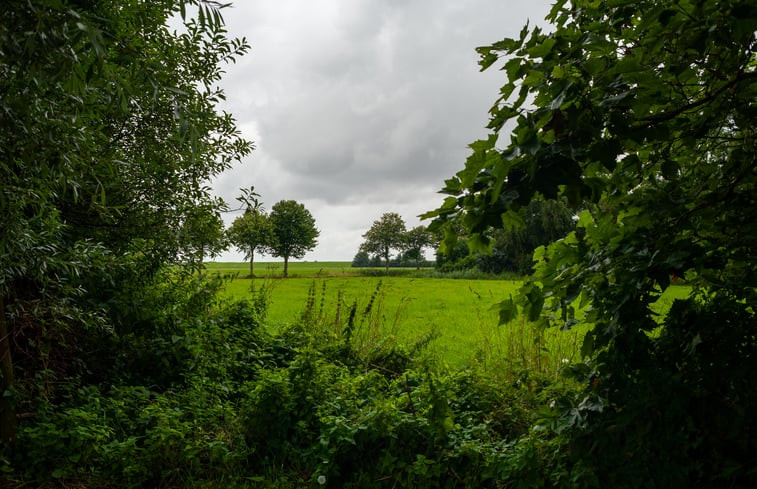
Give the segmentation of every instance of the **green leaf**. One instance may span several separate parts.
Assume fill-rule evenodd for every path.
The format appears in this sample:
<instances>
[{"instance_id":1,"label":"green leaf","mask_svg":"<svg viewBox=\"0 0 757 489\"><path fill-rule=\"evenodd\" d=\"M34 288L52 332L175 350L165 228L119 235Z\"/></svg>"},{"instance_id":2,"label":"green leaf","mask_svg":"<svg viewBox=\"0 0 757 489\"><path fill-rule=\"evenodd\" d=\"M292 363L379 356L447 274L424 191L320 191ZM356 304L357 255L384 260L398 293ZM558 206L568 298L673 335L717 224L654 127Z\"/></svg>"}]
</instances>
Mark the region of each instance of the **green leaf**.
<instances>
[{"instance_id":1,"label":"green leaf","mask_svg":"<svg viewBox=\"0 0 757 489\"><path fill-rule=\"evenodd\" d=\"M499 321L498 325L506 325L517 317L518 309L513 300L512 295L507 300L503 301L498 304L499 314Z\"/></svg>"},{"instance_id":2,"label":"green leaf","mask_svg":"<svg viewBox=\"0 0 757 489\"><path fill-rule=\"evenodd\" d=\"M680 169L680 165L675 161L671 159L664 159L661 166L662 176L667 180L673 180L677 178L679 174Z\"/></svg>"},{"instance_id":3,"label":"green leaf","mask_svg":"<svg viewBox=\"0 0 757 489\"><path fill-rule=\"evenodd\" d=\"M474 251L486 254L490 252L492 242L490 238L484 234L476 232L477 233L473 233L469 236L468 243L471 250Z\"/></svg>"},{"instance_id":4,"label":"green leaf","mask_svg":"<svg viewBox=\"0 0 757 489\"><path fill-rule=\"evenodd\" d=\"M520 58L512 58L505 64L504 68L507 74L509 81L509 83L514 85L516 82L520 80L523 70L524 66L523 66Z\"/></svg>"},{"instance_id":5,"label":"green leaf","mask_svg":"<svg viewBox=\"0 0 757 489\"><path fill-rule=\"evenodd\" d=\"M529 321L534 322L539 319L542 313L545 300L541 288L533 284L531 284L527 289L526 297L527 299L527 317Z\"/></svg>"},{"instance_id":6,"label":"green leaf","mask_svg":"<svg viewBox=\"0 0 757 489\"><path fill-rule=\"evenodd\" d=\"M525 223L522 217L516 212L512 209L508 209L506 212L501 215L503 229L511 230L524 227Z\"/></svg>"},{"instance_id":7,"label":"green leaf","mask_svg":"<svg viewBox=\"0 0 757 489\"><path fill-rule=\"evenodd\" d=\"M657 19L661 26L667 26L670 22L670 21L677 13L674 9L663 9L660 13Z\"/></svg>"},{"instance_id":8,"label":"green leaf","mask_svg":"<svg viewBox=\"0 0 757 489\"><path fill-rule=\"evenodd\" d=\"M583 64L584 69L592 76L597 75L605 70L606 63L603 59L599 58L588 58Z\"/></svg>"},{"instance_id":9,"label":"green leaf","mask_svg":"<svg viewBox=\"0 0 757 489\"><path fill-rule=\"evenodd\" d=\"M502 100L506 100L509 98L513 91L516 85L513 83L507 83L501 88L500 93L502 97Z\"/></svg>"},{"instance_id":10,"label":"green leaf","mask_svg":"<svg viewBox=\"0 0 757 489\"><path fill-rule=\"evenodd\" d=\"M480 70L483 71L487 69L499 59L499 56L491 51L491 49L477 48L479 52L480 58L479 60Z\"/></svg>"},{"instance_id":11,"label":"green leaf","mask_svg":"<svg viewBox=\"0 0 757 489\"><path fill-rule=\"evenodd\" d=\"M581 350L581 354L583 358L587 358L591 357L595 350L595 341L594 334L590 332L585 335L582 343Z\"/></svg>"},{"instance_id":12,"label":"green leaf","mask_svg":"<svg viewBox=\"0 0 757 489\"><path fill-rule=\"evenodd\" d=\"M556 39L551 37L547 37L539 44L528 49L527 52L529 56L536 58L542 58L546 56L551 52L553 48L556 43Z\"/></svg>"}]
</instances>

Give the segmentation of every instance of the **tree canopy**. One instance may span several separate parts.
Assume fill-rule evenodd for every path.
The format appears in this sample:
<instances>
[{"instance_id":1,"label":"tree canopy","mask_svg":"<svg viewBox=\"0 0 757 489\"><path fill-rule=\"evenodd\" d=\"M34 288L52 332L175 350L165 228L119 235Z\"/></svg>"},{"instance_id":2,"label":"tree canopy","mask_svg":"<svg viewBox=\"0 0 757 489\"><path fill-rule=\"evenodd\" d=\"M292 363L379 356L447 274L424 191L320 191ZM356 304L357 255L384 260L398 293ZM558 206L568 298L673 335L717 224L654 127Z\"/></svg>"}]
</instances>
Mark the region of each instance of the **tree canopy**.
<instances>
[{"instance_id":1,"label":"tree canopy","mask_svg":"<svg viewBox=\"0 0 757 489\"><path fill-rule=\"evenodd\" d=\"M560 200L535 198L529 204L518 209L516 216L520 222L508 229L500 228L491 230L485 235L489 240L490 248L484 251L469 249L464 240L468 233L460 218L454 225L450 225L448 235L442 242L437 254L437 265L443 270L474 268L486 273L497 274L508 272L520 275L530 275L533 271L533 256L536 249L564 237L575 228L575 212L569 208Z\"/></svg>"},{"instance_id":2,"label":"tree canopy","mask_svg":"<svg viewBox=\"0 0 757 489\"><path fill-rule=\"evenodd\" d=\"M235 199L241 203L245 213L233 221L226 234L230 242L241 251L245 253L245 258L250 260L250 278L254 278L254 252L263 252L269 249L275 238L271 221L265 211L262 203L259 199L260 195L254 191L254 185L248 189L242 188L240 196Z\"/></svg>"},{"instance_id":3,"label":"tree canopy","mask_svg":"<svg viewBox=\"0 0 757 489\"><path fill-rule=\"evenodd\" d=\"M270 218L262 209L247 209L242 216L236 217L228 230L229 239L232 244L245 253L245 258L250 260L250 278L254 277L254 253L267 250L273 242L275 236L273 226Z\"/></svg>"},{"instance_id":4,"label":"tree canopy","mask_svg":"<svg viewBox=\"0 0 757 489\"><path fill-rule=\"evenodd\" d=\"M433 235L424 225L419 225L405 232L403 243L403 254L404 258L415 260L416 268L420 268L420 262L424 259L423 252L424 248L431 247L436 243Z\"/></svg>"},{"instance_id":5,"label":"tree canopy","mask_svg":"<svg viewBox=\"0 0 757 489\"><path fill-rule=\"evenodd\" d=\"M245 40L227 39L216 3L191 1L127 2L100 0L89 2L7 0L0 5L0 41L2 60L0 71L0 287L0 356L3 360L1 392L13 381L9 336L18 337L18 324L41 325L65 316L64 328L99 324L125 317L111 308L116 302L127 308L136 301L114 299L124 290L149 280L163 265L201 259L208 245L197 242L195 230L214 219L216 205L205 182L251 150L252 144L240 137L231 116L216 109L224 94L217 86L224 64L247 52ZM0 401L0 431L4 440L13 438L11 399L4 395ZM169 17L184 18L185 32L176 33L167 26ZM196 21L184 13L190 4L199 8ZM203 252L186 253L192 240Z\"/></svg>"},{"instance_id":6,"label":"tree canopy","mask_svg":"<svg viewBox=\"0 0 757 489\"><path fill-rule=\"evenodd\" d=\"M304 205L293 200L281 200L273 206L269 217L273 228L274 239L269 247L272 255L284 258L284 277L288 276L288 264L289 258L301 258L316 246L319 231L316 227L314 218Z\"/></svg>"},{"instance_id":7,"label":"tree canopy","mask_svg":"<svg viewBox=\"0 0 757 489\"><path fill-rule=\"evenodd\" d=\"M491 111L490 137L474 143L464 169L446 181L444 205L429 214L440 228L460 217L471 232L473 246L486 248L492 228L512 228L518 224L518 210L540 195L547 198L561 197L580 210L577 231L537 252L538 263L532 280L524 286L519 299L502 302L502 322L510 321L518 311L542 326L572 327L579 309L586 312L582 321L593 325L584 342L585 365L572 371L587 384L582 403L567 407L558 424L572 433L573 476L581 477L579 485L622 486L644 474L663 485L712 487L726 479L743 488L754 482L749 453L756 447L726 426L736 423L740 433L754 431L755 384L757 279L755 275L756 202L757 68L757 7L752 1L650 0L638 2L557 1L548 16L554 30L524 27L519 37L479 48L483 69L501 62L506 80ZM651 335L661 321L654 303L677 276L694 288L691 299L677 301L665 317L661 335ZM515 123L508 139L501 137L508 123Z\"/></svg>"},{"instance_id":8,"label":"tree canopy","mask_svg":"<svg viewBox=\"0 0 757 489\"><path fill-rule=\"evenodd\" d=\"M386 271L388 274L389 266L389 262L392 250L400 251L404 248L405 241L406 225L404 220L399 214L392 212L384 213L380 219L375 221L370 228L363 236L365 240L361 245L360 249L368 253L380 256L384 259Z\"/></svg>"},{"instance_id":9,"label":"tree canopy","mask_svg":"<svg viewBox=\"0 0 757 489\"><path fill-rule=\"evenodd\" d=\"M207 257L215 257L229 246L224 231L224 224L220 215L221 209L225 208L225 203L220 199L211 199L188 209L184 213L180 234L177 239L179 262L193 264L200 267Z\"/></svg>"}]
</instances>

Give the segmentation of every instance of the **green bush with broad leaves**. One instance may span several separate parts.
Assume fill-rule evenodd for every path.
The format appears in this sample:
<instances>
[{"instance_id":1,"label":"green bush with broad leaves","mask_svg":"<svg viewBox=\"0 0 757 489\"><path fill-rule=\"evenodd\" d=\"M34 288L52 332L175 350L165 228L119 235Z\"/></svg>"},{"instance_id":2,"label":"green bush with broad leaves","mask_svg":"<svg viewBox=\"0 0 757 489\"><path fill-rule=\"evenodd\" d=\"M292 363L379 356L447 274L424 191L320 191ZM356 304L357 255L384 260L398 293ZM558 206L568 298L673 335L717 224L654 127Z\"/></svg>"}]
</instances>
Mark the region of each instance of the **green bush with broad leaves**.
<instances>
[{"instance_id":1,"label":"green bush with broad leaves","mask_svg":"<svg viewBox=\"0 0 757 489\"><path fill-rule=\"evenodd\" d=\"M506 321L520 314L547 327L572 328L578 308L587 311L583 320L592 327L582 344L586 362L571 369L585 389L553 419L543 424L566 446L555 485L590 487L753 487L757 482L754 438L743 435L755 430L754 358L757 351L755 306L757 302L755 199L757 140L755 103L757 96L757 7L749 1L652 0L637 2L557 1L549 15L550 29L524 27L518 39L506 39L478 49L484 69L501 62L505 83L491 112L490 136L471 145L473 152L462 171L446 181L444 205L426 216L435 218L435 228L451 228L461 220L466 224L473 247L486 248L491 229L518 226L519 211L537 198L564 199L577 210L577 230L536 252L537 266L518 299L502 302L502 318ZM682 278L694 287L690 299L676 301L659 329L660 319L652 304L672 282ZM515 123L508 139L503 133L506 123Z\"/></svg>"}]
</instances>

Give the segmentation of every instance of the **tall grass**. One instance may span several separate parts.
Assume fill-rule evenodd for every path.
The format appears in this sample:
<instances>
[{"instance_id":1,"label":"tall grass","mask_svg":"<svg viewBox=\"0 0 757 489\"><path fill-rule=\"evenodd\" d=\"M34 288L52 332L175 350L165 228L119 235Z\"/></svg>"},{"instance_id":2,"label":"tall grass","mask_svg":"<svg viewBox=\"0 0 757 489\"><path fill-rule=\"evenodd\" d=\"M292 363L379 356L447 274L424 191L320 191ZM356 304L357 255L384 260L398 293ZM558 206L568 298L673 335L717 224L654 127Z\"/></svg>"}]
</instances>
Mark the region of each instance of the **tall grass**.
<instances>
[{"instance_id":1,"label":"tall grass","mask_svg":"<svg viewBox=\"0 0 757 489\"><path fill-rule=\"evenodd\" d=\"M279 279L273 274L254 280L237 278L227 283L225 293L230 297L251 297L251 290L265 286L270 301L267 327L275 330L298 321L307 321L310 326L332 335L354 334L355 340L363 350L379 349L390 343L417 352L441 365L453 369L478 368L492 373L520 371L529 369L554 376L564 365L581 360L580 349L587 327L580 324L567 332L554 328L542 329L520 317L507 325L498 325L498 303L510 295L515 295L522 282L515 280L484 280L418 277L414 276L358 276L340 275L345 263L338 262L325 267L319 276L314 263L297 263L299 269L293 266L294 276L287 279ZM673 287L667 291L655 306L663 315L674 298L687 296L689 288Z\"/></svg>"},{"instance_id":2,"label":"tall grass","mask_svg":"<svg viewBox=\"0 0 757 489\"><path fill-rule=\"evenodd\" d=\"M489 371L531 368L544 373L555 374L565 362L577 360L583 331L579 330L564 332L553 330L540 331L528 321L499 326L497 303L517 290L521 282L498 280L432 279L397 277L328 277L321 279L303 278L250 280L237 278L226 285L226 294L230 297L249 297L253 282L266 287L270 296L268 328L278 329L299 320L332 336L353 335L353 342L370 357L369 349L381 350L390 343L452 369L477 368Z\"/></svg>"}]
</instances>

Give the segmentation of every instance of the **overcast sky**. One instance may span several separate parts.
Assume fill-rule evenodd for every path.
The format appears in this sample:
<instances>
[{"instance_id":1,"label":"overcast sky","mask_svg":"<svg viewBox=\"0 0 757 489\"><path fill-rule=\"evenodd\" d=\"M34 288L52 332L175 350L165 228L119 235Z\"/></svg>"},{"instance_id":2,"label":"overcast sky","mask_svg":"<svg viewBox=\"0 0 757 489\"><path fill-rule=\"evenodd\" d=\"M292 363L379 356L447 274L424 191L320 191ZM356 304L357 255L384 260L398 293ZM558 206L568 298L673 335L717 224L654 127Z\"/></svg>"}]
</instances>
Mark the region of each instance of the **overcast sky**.
<instances>
[{"instance_id":1,"label":"overcast sky","mask_svg":"<svg viewBox=\"0 0 757 489\"><path fill-rule=\"evenodd\" d=\"M303 259L310 261L352 261L368 227L385 212L398 212L411 228L419 224L418 215L439 206L443 197L438 192L444 180L462 169L470 143L487 135L488 112L505 77L495 69L480 73L475 47L516 36L526 22L542 24L551 2L545 0L238 0L223 13L231 37L246 37L252 49L244 58L227 67L223 85L228 101L223 108L234 115L245 137L255 142L256 151L212 182L217 194L233 205L240 188L254 185L268 211L278 200L291 199L303 203L315 218L320 234L318 246ZM243 255L233 250L216 259L220 261L242 261ZM236 215L226 214L227 225Z\"/></svg>"}]
</instances>

